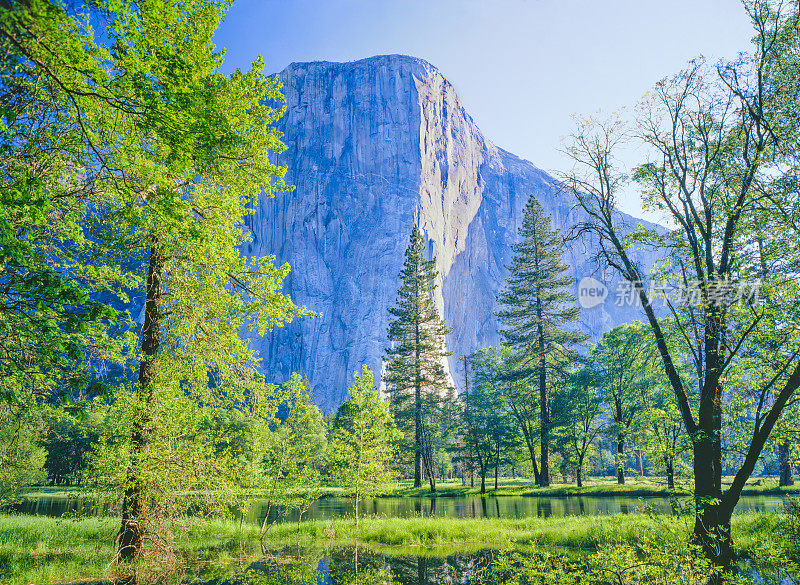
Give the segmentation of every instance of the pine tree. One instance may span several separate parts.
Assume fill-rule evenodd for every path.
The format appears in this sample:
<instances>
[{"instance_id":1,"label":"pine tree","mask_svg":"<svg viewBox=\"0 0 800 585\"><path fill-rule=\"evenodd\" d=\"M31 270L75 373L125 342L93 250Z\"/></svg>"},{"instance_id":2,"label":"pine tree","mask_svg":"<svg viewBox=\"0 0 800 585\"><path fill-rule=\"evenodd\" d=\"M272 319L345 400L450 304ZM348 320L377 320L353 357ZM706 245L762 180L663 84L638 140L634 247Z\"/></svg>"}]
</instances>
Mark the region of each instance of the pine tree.
<instances>
[{"instance_id":1,"label":"pine tree","mask_svg":"<svg viewBox=\"0 0 800 585\"><path fill-rule=\"evenodd\" d=\"M504 308L496 314L504 326L500 333L507 345L516 349L523 358L526 373L538 378L540 401L540 438L541 462L540 485L546 486L550 484L549 469L550 414L548 394L548 373L557 368L572 351L569 347L584 340L585 335L568 327L578 319L578 310L574 305L574 297L566 290L573 280L564 274L568 267L562 262L563 242L560 236L552 230L550 217L546 215L535 197L531 196L526 207L519 242L513 246L515 256L510 266L505 288L499 296L499 302Z\"/></svg>"},{"instance_id":2,"label":"pine tree","mask_svg":"<svg viewBox=\"0 0 800 585\"><path fill-rule=\"evenodd\" d=\"M400 274L401 284L396 305L388 311L396 318L390 322L388 334L392 346L386 351L389 361L384 379L396 419L407 438L413 433L415 487L421 486L423 465L432 490L435 491L434 460L434 439L438 425L435 417L448 384L443 364L448 353L445 348L445 335L449 332L436 308L433 297L436 275L434 259L426 260L424 256L424 243L421 231L414 224L403 268Z\"/></svg>"}]
</instances>

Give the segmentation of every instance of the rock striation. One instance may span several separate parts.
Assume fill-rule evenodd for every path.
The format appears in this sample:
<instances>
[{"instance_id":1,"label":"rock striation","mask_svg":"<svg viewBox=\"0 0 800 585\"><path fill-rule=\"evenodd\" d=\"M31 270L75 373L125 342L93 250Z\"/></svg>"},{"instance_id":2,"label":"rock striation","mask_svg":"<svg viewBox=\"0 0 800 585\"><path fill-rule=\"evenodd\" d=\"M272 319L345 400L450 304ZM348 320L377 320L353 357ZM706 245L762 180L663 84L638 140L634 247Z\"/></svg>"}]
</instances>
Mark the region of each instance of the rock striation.
<instances>
[{"instance_id":1,"label":"rock striation","mask_svg":"<svg viewBox=\"0 0 800 585\"><path fill-rule=\"evenodd\" d=\"M550 175L495 145L484 136L460 104L453 86L428 62L407 56L385 55L347 63L319 62L293 63L280 73L286 99L286 114L278 124L288 148L276 161L288 167L286 181L296 189L262 201L246 222L254 239L243 251L249 255L275 254L279 263L289 263L292 270L284 289L294 301L321 314L317 319L303 319L250 341L260 353L266 378L280 383L295 371L309 376L317 403L327 412L343 402L354 374L366 362L377 374L381 371L389 319L388 308L395 303L399 274L413 223L417 221L427 238L429 254L435 255L440 278L435 300L449 327L450 372L458 385L464 384L459 357L486 345L497 344L496 296L503 285L527 199L533 193L561 231L566 233L580 218ZM594 340L615 325L639 317L637 311L607 303L582 313L582 326ZM590 242L570 245L564 258L576 278L596 273Z\"/></svg>"}]
</instances>

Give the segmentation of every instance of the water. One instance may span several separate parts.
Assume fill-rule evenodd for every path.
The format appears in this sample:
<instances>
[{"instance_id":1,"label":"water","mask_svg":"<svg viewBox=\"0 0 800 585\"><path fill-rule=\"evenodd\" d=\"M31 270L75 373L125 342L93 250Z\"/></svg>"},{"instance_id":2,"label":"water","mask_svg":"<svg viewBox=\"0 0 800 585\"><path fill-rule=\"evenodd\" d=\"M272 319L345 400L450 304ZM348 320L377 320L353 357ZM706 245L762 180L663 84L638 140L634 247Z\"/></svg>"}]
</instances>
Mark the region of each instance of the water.
<instances>
[{"instance_id":1,"label":"water","mask_svg":"<svg viewBox=\"0 0 800 585\"><path fill-rule=\"evenodd\" d=\"M484 584L501 582L532 582L520 575L512 576L519 560L546 574L556 566L571 574L574 567L586 572L586 559L577 552L562 554L552 549L541 552L521 552L516 559L507 557L498 563L506 553L494 549L441 556L385 554L358 547L344 547L335 549L267 551L259 560L222 566L203 564L188 565L182 574L172 574L167 578L153 580L151 576L138 577L130 573L111 582L115 585L162 585L167 582L177 585L384 585L392 583L404 585ZM631 583L649 582L654 578L660 583L701 583L705 580L697 575L690 577L685 566L680 569L673 565L665 566L655 561L651 567L653 572L629 576ZM794 585L796 575L765 566L757 568L747 561L740 564L740 574L750 578L756 585ZM606 568L621 569L638 573L646 563L636 560L632 566L630 558L611 559ZM533 582L540 583L541 574ZM491 574L498 570L504 575Z\"/></svg>"},{"instance_id":2,"label":"water","mask_svg":"<svg viewBox=\"0 0 800 585\"><path fill-rule=\"evenodd\" d=\"M562 517L566 516L626 514L640 512L646 507L665 513L673 511L670 499L663 497L640 498L621 496L599 497L595 496L545 497L523 496L459 496L434 498L426 497L390 497L365 499L359 505L360 516L402 517L429 516L456 518L496 518L517 519L529 517ZM106 514L111 507L88 498L59 495L45 496L27 500L15 506L14 510L21 513L50 516ZM346 498L325 498L315 502L302 518L308 520L322 520L353 516L353 500ZM751 512L768 513L783 511L784 497L779 495L756 495L741 497L735 513ZM268 510L268 501L256 500L251 503L245 520L260 524ZM297 514L288 514L280 520L297 521ZM275 512L273 507L270 520L274 519Z\"/></svg>"},{"instance_id":3,"label":"water","mask_svg":"<svg viewBox=\"0 0 800 585\"><path fill-rule=\"evenodd\" d=\"M640 512L646 507L665 513L672 513L672 504L668 498L662 497L641 498L617 496L600 497L596 496L545 497L521 496L461 496L455 497L422 498L392 497L366 499L360 503L359 512L361 516L401 517L428 516L455 518L493 518L516 519L531 517L560 517L582 515L598 515L627 514ZM302 518L307 519L330 519L353 516L353 501L345 498L326 498L315 502ZM736 508L736 513L751 512L769 513L783 511L784 496L743 496ZM267 512L267 502L253 502L246 519L259 523ZM297 516L289 515L288 520L296 520Z\"/></svg>"},{"instance_id":4,"label":"water","mask_svg":"<svg viewBox=\"0 0 800 585\"><path fill-rule=\"evenodd\" d=\"M439 558L422 556L397 556L371 552L363 548L349 547L326 551L269 551L260 559L245 565L233 564L226 566L200 565L187 567L183 574L171 574L165 579L154 581L151 576L138 576L130 573L119 576L110 582L116 585L151 585L167 583L178 585L382 585L389 583L408 585L437 585L476 582L476 576L484 575L498 553L494 550L467 554L461 553ZM107 585L109 582L101 581L90 585Z\"/></svg>"},{"instance_id":5,"label":"water","mask_svg":"<svg viewBox=\"0 0 800 585\"><path fill-rule=\"evenodd\" d=\"M190 561L183 575L172 575L170 582L180 585L253 585L257 584L304 585L335 585L393 583L408 585L424 585L476 582L475 577L488 571L499 552L488 550L436 557L433 550L421 550L420 554L400 556L355 548L329 548L328 543L318 542L303 550L271 551L259 559L245 559L223 566L214 563ZM369 499L360 503L360 514L364 516L398 517L429 516L456 518L512 518L623 514L641 512L644 508L670 513L673 506L668 498L660 497L641 498L616 496L607 497L459 496L455 497L422 498L392 497ZM108 504L98 503L88 498L44 495L19 504L15 510L25 513L52 516L115 513ZM344 498L326 498L318 501L302 516L304 520L331 519L353 516L352 500ZM769 513L782 511L784 498L778 495L742 496L736 513L751 511ZM261 523L267 508L267 501L254 501L245 517L248 522ZM149 585L149 580L126 579L116 581L120 585ZM288 515L279 521L295 521L297 516ZM764 583L754 570L748 573L757 576L756 583ZM789 583L783 579L775 583Z\"/></svg>"},{"instance_id":6,"label":"water","mask_svg":"<svg viewBox=\"0 0 800 585\"><path fill-rule=\"evenodd\" d=\"M253 563L246 568L234 570L225 574L198 576L191 583L203 583L209 585L241 585L257 583L268 583L301 585L348 585L355 584L364 585L394 583L409 585L429 585L449 583L467 583L486 571L497 553L492 551L464 554L460 553L440 558L421 556L391 556L356 548L343 548L321 554L284 553L277 555L267 555L265 559Z\"/></svg>"}]
</instances>

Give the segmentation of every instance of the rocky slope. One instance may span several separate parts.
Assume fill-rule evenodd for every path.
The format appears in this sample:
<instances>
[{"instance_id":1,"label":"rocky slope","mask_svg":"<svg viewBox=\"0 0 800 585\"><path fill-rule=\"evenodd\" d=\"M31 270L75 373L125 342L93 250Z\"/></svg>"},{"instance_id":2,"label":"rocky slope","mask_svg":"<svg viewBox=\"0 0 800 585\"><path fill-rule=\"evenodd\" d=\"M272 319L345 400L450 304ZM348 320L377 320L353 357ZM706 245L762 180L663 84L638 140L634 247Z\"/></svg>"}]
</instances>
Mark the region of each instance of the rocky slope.
<instances>
[{"instance_id":1,"label":"rocky slope","mask_svg":"<svg viewBox=\"0 0 800 585\"><path fill-rule=\"evenodd\" d=\"M254 239L244 252L251 255L275 254L280 263L288 262L292 269L284 290L297 302L321 314L317 319L303 319L251 342L260 352L268 380L283 381L294 371L308 375L318 404L327 411L344 401L349 383L364 362L380 373L389 318L388 309L395 301L399 273L413 223L417 220L427 238L429 251L436 257L440 281L435 300L452 332L448 338L450 369L457 384L463 380L459 357L483 346L498 343L495 298L503 283L527 198L533 193L551 216L556 227L565 232L578 220L569 201L557 191L553 178L530 163L499 148L486 138L461 106L453 87L430 63L414 58L390 54L348 63L317 62L292 64L281 73L288 111L279 124L288 148L277 160L288 167L286 181L297 189L262 201L247 222ZM636 311L610 303L582 312L583 326L594 339L616 324L639 317ZM585 244L570 246L565 258L576 278L596 272Z\"/></svg>"}]
</instances>

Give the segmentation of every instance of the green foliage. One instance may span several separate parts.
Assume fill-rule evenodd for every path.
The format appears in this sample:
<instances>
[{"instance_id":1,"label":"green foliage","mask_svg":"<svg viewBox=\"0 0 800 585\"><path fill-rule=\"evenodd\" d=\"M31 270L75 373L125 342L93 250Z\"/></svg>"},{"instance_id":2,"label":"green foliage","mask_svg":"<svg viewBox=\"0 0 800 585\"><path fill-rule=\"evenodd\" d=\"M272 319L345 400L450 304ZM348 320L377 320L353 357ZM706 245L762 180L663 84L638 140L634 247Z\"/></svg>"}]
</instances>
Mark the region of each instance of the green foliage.
<instances>
[{"instance_id":1,"label":"green foliage","mask_svg":"<svg viewBox=\"0 0 800 585\"><path fill-rule=\"evenodd\" d=\"M645 409L647 397L654 383L655 370L652 366L656 351L651 334L644 324L636 322L619 326L604 334L600 341L593 347L590 354L593 382L599 389L611 422L606 429L609 436L616 443L617 449L616 453L619 482L624 482L624 466L627 444L640 430Z\"/></svg>"},{"instance_id":2,"label":"green foliage","mask_svg":"<svg viewBox=\"0 0 800 585\"><path fill-rule=\"evenodd\" d=\"M570 374L563 391L555 395L553 406L555 428L558 442L563 444L562 452L565 456L567 466L574 471L578 487L582 487L584 465L592 455L595 441L601 430L600 416L602 409L602 398L596 384L593 371L586 369Z\"/></svg>"},{"instance_id":3,"label":"green foliage","mask_svg":"<svg viewBox=\"0 0 800 585\"><path fill-rule=\"evenodd\" d=\"M421 230L414 224L400 277L401 282L396 303L389 311L394 318L390 321L388 337L391 344L387 351L388 361L383 379L391 401L392 411L399 428L404 434L407 448L402 451L414 453L415 483L420 484L423 465L433 490L435 485L437 455L442 449L442 430L439 423L443 407L442 401L448 390L444 362L448 354L445 348L445 335L449 332L440 316L433 297L436 277L435 259L425 260L425 246Z\"/></svg>"},{"instance_id":4,"label":"green foliage","mask_svg":"<svg viewBox=\"0 0 800 585\"><path fill-rule=\"evenodd\" d=\"M564 356L571 357L570 346L586 338L573 328L578 316L578 310L574 305L574 298L567 289L572 285L572 278L564 274L568 268L563 262L563 241L535 197L531 196L526 207L519 242L513 246L514 256L505 288L497 300L504 308L496 313L504 327L499 331L506 344L518 350L526 363L538 373L542 363L549 369L555 368Z\"/></svg>"},{"instance_id":5,"label":"green foliage","mask_svg":"<svg viewBox=\"0 0 800 585\"><path fill-rule=\"evenodd\" d=\"M4 473L21 465L15 484L38 480L41 467L35 441L42 435L45 414L58 402L74 413L82 408L82 397L108 391L98 379L123 362L134 340L118 331L130 321L107 301L112 295L126 300L125 292L142 281L122 263L128 251L116 245L119 234L113 227L115 209L102 183L108 177L117 146L100 135L111 131L120 102L111 97L105 65L110 53L95 42L85 21L70 17L60 3L34 0L27 2L7 2L0 5L0 195L0 400L4 413L14 412L13 420L2 417L2 448L6 456L14 451L14 460L3 461ZM23 455L20 439L27 446Z\"/></svg>"},{"instance_id":6,"label":"green foliage","mask_svg":"<svg viewBox=\"0 0 800 585\"><path fill-rule=\"evenodd\" d=\"M91 381L114 361L125 369L124 381L110 402L94 468L104 489L126 494L124 507L139 498L138 514L182 513L192 502L177 495L200 485L214 505L230 499L236 459L217 443L213 430L222 411L241 406L262 387L256 357L239 334L246 325L263 333L305 312L280 293L289 266L273 267L274 257L242 259L238 247L249 239L242 222L260 196L288 189L281 179L284 170L270 162L271 154L284 149L273 123L283 114L278 78L264 78L260 59L247 71L224 75L219 70L223 60L210 41L228 4L211 0L123 2L99 2L91 8L107 23L105 45L95 41L88 20L46 0L0 6L2 66L0 82L2 175L0 334L6 359L0 360L3 399L35 410L53 395L95 394L102 389ZM146 282L146 324L137 343L128 321L113 308L139 296ZM127 381L136 368L141 373L138 386Z\"/></svg>"},{"instance_id":7,"label":"green foliage","mask_svg":"<svg viewBox=\"0 0 800 585\"><path fill-rule=\"evenodd\" d=\"M506 345L515 349L519 372L514 377L534 376L538 383L539 401L539 438L541 457L540 485L548 485L550 481L550 399L548 395L553 382L553 375L558 376L575 355L572 347L587 338L575 328L578 312L568 288L573 279L565 275L567 267L563 262L563 239L552 227L552 221L532 194L528 202L520 232L520 241L513 246L514 258L510 267L505 289L499 294L498 301L503 308L496 313L504 327L499 331ZM535 460L529 439L531 458L535 470Z\"/></svg>"},{"instance_id":8,"label":"green foliage","mask_svg":"<svg viewBox=\"0 0 800 585\"><path fill-rule=\"evenodd\" d=\"M363 366L361 374L355 374L355 379L349 390L349 397L342 405L333 421L330 442L331 474L337 484L351 489L355 496L355 520L359 522L358 507L361 499L379 493L394 477L392 466L396 453L396 445L401 436L386 403L380 398L373 386L373 373L367 366Z\"/></svg>"},{"instance_id":9,"label":"green foliage","mask_svg":"<svg viewBox=\"0 0 800 585\"><path fill-rule=\"evenodd\" d=\"M503 390L507 382L503 375L503 361L509 350L493 348L485 348L475 352L470 358L473 375L470 391L463 397L464 403L465 441L475 459L481 480L481 492L485 492L485 481L487 473L494 467L495 475L501 465L509 462L509 458L516 454L521 438L517 425Z\"/></svg>"},{"instance_id":10,"label":"green foliage","mask_svg":"<svg viewBox=\"0 0 800 585\"><path fill-rule=\"evenodd\" d=\"M41 444L47 452L45 467L49 481L56 485L64 484L81 483L88 464L88 458L95 444L99 438L96 417L92 416L83 416L76 418L62 411L55 411L47 418Z\"/></svg>"},{"instance_id":11,"label":"green foliage","mask_svg":"<svg viewBox=\"0 0 800 585\"><path fill-rule=\"evenodd\" d=\"M36 411L32 411L23 405L13 403L9 404L0 401L0 506L4 505L16 500L24 489L45 479L46 475L44 468L46 452L38 443L42 426Z\"/></svg>"},{"instance_id":12,"label":"green foliage","mask_svg":"<svg viewBox=\"0 0 800 585\"><path fill-rule=\"evenodd\" d=\"M141 522L146 530L168 541L171 534L170 521L186 516L190 508L196 513L228 515L228 507L236 503L235 478L235 462L229 449L220 449L220 437L209 430L215 427L216 411L201 406L178 390L164 388L155 393L152 400L145 403L135 390L118 389L113 404L106 408L99 441L92 456L92 484L104 498L118 502L129 483L128 470L135 460L143 507ZM131 446L133 428L146 417L149 425L148 450L134 455Z\"/></svg>"},{"instance_id":13,"label":"green foliage","mask_svg":"<svg viewBox=\"0 0 800 585\"><path fill-rule=\"evenodd\" d=\"M91 359L94 374L103 373L132 341L130 337L111 334L127 321L123 315L97 297L100 292L126 297L124 291L137 285L142 279L120 264L127 251L115 245L118 235L113 228L115 211L103 184L117 150L117 142L103 139L112 129L120 104L107 82L108 51L96 44L86 22L70 17L59 2L33 0L0 5L0 164L0 343L3 353L0 363L0 399L24 403L31 409L53 398L68 399L92 387L92 377L86 369Z\"/></svg>"},{"instance_id":14,"label":"green foliage","mask_svg":"<svg viewBox=\"0 0 800 585\"><path fill-rule=\"evenodd\" d=\"M250 415L255 422L255 439L251 452L245 452L239 461L250 455L250 461L244 476L244 485L251 490L261 488L261 495L269 500L262 529L267 528L270 512L275 510L274 522L290 511L297 510L303 513L318 496L321 483L321 472L326 450L326 429L321 411L311 400L307 379L295 373L289 381L279 388L275 388L277 395L261 401L262 407Z\"/></svg>"}]
</instances>

